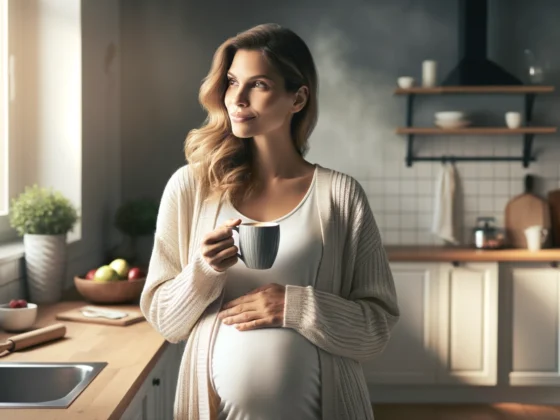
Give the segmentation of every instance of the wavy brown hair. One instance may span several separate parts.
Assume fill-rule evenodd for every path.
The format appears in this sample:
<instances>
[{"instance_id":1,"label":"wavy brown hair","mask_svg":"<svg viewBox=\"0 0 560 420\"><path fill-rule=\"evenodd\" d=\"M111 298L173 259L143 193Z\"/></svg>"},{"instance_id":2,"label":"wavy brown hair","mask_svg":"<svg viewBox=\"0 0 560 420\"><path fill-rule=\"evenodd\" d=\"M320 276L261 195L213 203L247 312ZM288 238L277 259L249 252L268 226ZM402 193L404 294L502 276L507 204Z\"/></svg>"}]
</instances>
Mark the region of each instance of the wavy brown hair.
<instances>
[{"instance_id":1,"label":"wavy brown hair","mask_svg":"<svg viewBox=\"0 0 560 420\"><path fill-rule=\"evenodd\" d=\"M250 139L240 139L233 134L229 117L224 101L225 94L228 86L227 73L238 50L260 50L277 71L283 76L286 92L296 92L301 86L307 86L309 93L307 103L301 111L293 115L291 123L291 134L294 146L300 155L304 156L308 149L308 139L316 125L318 112L317 99L317 75L314 62L306 43L295 32L276 24L263 24L240 33L224 42L215 52L210 71L203 81L199 94L199 101L208 114L204 123L201 127L190 131L185 142L185 154L187 160L192 166L203 197L225 194L228 199L235 203L252 190L252 161Z\"/></svg>"}]
</instances>

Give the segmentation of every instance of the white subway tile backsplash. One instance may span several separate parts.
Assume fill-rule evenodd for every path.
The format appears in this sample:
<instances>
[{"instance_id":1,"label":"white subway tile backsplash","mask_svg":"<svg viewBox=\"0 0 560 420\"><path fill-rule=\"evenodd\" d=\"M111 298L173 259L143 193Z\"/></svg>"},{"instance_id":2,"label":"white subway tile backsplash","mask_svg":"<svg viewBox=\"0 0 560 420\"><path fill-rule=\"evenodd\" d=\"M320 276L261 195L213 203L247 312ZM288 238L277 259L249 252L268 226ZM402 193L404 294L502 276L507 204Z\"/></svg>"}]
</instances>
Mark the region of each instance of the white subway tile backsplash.
<instances>
[{"instance_id":1,"label":"white subway tile backsplash","mask_svg":"<svg viewBox=\"0 0 560 420\"><path fill-rule=\"evenodd\" d=\"M387 212L398 212L400 209L400 200L399 196L386 196L384 200L384 211Z\"/></svg>"},{"instance_id":2,"label":"white subway tile backsplash","mask_svg":"<svg viewBox=\"0 0 560 420\"><path fill-rule=\"evenodd\" d=\"M418 232L415 230L402 230L400 234L400 243L405 244L416 245L417 243Z\"/></svg>"},{"instance_id":3,"label":"white subway tile backsplash","mask_svg":"<svg viewBox=\"0 0 560 420\"><path fill-rule=\"evenodd\" d=\"M478 182L478 195L481 196L490 196L494 194L493 183L493 181L489 180L481 180L479 181Z\"/></svg>"},{"instance_id":4,"label":"white subway tile backsplash","mask_svg":"<svg viewBox=\"0 0 560 420\"><path fill-rule=\"evenodd\" d=\"M384 182L383 188L383 192L386 196L395 195L399 195L400 193L400 185L403 182L397 179L386 179Z\"/></svg>"},{"instance_id":5,"label":"white subway tile backsplash","mask_svg":"<svg viewBox=\"0 0 560 420\"><path fill-rule=\"evenodd\" d=\"M388 229L399 229L400 227L400 218L399 214L384 214L384 226Z\"/></svg>"},{"instance_id":6,"label":"white subway tile backsplash","mask_svg":"<svg viewBox=\"0 0 560 420\"><path fill-rule=\"evenodd\" d=\"M418 211L418 200L416 197L412 197L404 196L400 195L400 208L401 212L413 212Z\"/></svg>"},{"instance_id":7,"label":"white subway tile backsplash","mask_svg":"<svg viewBox=\"0 0 560 420\"><path fill-rule=\"evenodd\" d=\"M416 181L416 185L417 195L432 195L434 191L434 186L435 184L433 180L420 179Z\"/></svg>"},{"instance_id":8,"label":"white subway tile backsplash","mask_svg":"<svg viewBox=\"0 0 560 420\"><path fill-rule=\"evenodd\" d=\"M494 194L499 195L509 195L509 192L510 184L508 180L503 180L499 179L501 180L494 180L493 183L493 190Z\"/></svg>"},{"instance_id":9,"label":"white subway tile backsplash","mask_svg":"<svg viewBox=\"0 0 560 420\"><path fill-rule=\"evenodd\" d=\"M400 216L400 228L404 230L407 229L417 229L418 225L418 222L416 213L401 213Z\"/></svg>"}]
</instances>

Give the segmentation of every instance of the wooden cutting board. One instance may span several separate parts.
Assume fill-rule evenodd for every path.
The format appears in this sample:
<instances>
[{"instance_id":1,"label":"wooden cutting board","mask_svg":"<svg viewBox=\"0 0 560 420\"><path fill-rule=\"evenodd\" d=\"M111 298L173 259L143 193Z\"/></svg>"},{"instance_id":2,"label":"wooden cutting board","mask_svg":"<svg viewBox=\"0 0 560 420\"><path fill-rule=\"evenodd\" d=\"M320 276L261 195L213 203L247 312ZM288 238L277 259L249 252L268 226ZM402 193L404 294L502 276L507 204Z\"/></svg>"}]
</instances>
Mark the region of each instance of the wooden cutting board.
<instances>
[{"instance_id":1,"label":"wooden cutting board","mask_svg":"<svg viewBox=\"0 0 560 420\"><path fill-rule=\"evenodd\" d=\"M548 193L548 202L550 210L551 218L551 231L552 247L560 247L560 189L556 189L558 190L553 190Z\"/></svg>"},{"instance_id":2,"label":"wooden cutting board","mask_svg":"<svg viewBox=\"0 0 560 420\"><path fill-rule=\"evenodd\" d=\"M102 324L104 325L127 326L145 320L143 315L139 310L134 310L115 308L102 308L105 309L113 309L127 313L126 317L119 319L111 319L99 317L93 318L87 317L81 313L82 307L60 313L56 315L56 319L61 320L78 322Z\"/></svg>"},{"instance_id":3,"label":"wooden cutting board","mask_svg":"<svg viewBox=\"0 0 560 420\"><path fill-rule=\"evenodd\" d=\"M525 192L511 199L507 204L505 210L505 227L509 245L514 248L527 248L527 245L524 231L528 226L541 225L546 229L550 229L550 214L548 202L537 195L533 194L533 184L534 178L530 175L525 176ZM542 247L546 247L550 243L549 238Z\"/></svg>"}]
</instances>

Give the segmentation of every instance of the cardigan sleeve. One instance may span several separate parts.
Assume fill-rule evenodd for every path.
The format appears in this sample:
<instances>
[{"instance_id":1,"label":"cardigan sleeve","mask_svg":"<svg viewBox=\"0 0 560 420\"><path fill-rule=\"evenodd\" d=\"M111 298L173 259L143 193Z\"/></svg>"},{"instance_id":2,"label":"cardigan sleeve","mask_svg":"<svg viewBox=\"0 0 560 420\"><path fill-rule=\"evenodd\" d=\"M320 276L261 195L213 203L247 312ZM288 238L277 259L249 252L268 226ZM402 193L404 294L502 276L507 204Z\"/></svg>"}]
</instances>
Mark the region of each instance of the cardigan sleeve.
<instances>
[{"instance_id":1,"label":"cardigan sleeve","mask_svg":"<svg viewBox=\"0 0 560 420\"><path fill-rule=\"evenodd\" d=\"M146 319L165 339L173 343L187 339L192 329L206 308L222 293L226 273L218 272L208 265L198 250L194 254L193 260L181 264L181 254L186 254L186 250L180 248L180 244L185 244L189 242L195 187L191 175L180 170L172 175L165 188L160 202L154 238L154 243L145 285L140 300L140 308Z\"/></svg>"},{"instance_id":2,"label":"cardigan sleeve","mask_svg":"<svg viewBox=\"0 0 560 420\"><path fill-rule=\"evenodd\" d=\"M365 194L358 184L354 196L354 210L350 212L349 229L344 246L337 247L346 250L336 257L343 259L342 264L353 264L353 269L349 274L352 282L348 298L321 291L309 286L286 286L284 317L284 327L293 328L318 347L332 354L360 361L367 361L383 351L390 337L390 333L399 316L399 311L393 278L379 232Z\"/></svg>"}]
</instances>

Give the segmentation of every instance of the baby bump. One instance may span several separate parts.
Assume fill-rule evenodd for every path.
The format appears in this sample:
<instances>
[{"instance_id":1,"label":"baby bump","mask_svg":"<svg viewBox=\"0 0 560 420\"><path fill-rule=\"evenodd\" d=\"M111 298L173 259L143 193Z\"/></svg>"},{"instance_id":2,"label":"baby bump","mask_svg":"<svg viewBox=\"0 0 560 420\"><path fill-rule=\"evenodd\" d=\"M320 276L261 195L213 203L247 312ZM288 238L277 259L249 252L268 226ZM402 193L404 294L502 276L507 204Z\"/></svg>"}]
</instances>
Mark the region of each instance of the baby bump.
<instances>
[{"instance_id":1,"label":"baby bump","mask_svg":"<svg viewBox=\"0 0 560 420\"><path fill-rule=\"evenodd\" d=\"M270 328L238 332L234 327L220 324L214 347L212 362L212 374L214 385L223 405L249 411L255 415L290 410L283 418L289 414L299 416L295 418L315 418L320 409L320 368L317 349L314 345L294 330L281 328Z\"/></svg>"}]
</instances>

